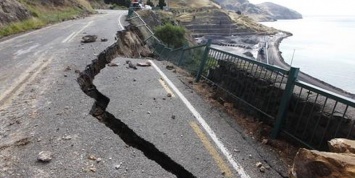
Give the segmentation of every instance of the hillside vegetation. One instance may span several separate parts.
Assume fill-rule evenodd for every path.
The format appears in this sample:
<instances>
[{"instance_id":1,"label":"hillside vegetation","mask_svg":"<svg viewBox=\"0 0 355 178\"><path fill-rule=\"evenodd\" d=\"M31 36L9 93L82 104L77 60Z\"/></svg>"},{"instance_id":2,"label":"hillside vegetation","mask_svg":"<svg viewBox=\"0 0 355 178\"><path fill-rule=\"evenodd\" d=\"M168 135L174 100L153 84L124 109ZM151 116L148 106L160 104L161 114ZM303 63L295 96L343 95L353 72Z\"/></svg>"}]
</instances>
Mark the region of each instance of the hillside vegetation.
<instances>
[{"instance_id":1,"label":"hillside vegetation","mask_svg":"<svg viewBox=\"0 0 355 178\"><path fill-rule=\"evenodd\" d=\"M298 19L303 18L301 14L293 10L283 6L272 3L266 2L268 3L254 4L251 3L247 0L213 0L217 3L220 4L223 8L234 11L238 11L252 18L257 21L273 21L281 19Z\"/></svg>"},{"instance_id":2,"label":"hillside vegetation","mask_svg":"<svg viewBox=\"0 0 355 178\"><path fill-rule=\"evenodd\" d=\"M278 19L301 19L302 17L303 16L299 13L291 9L286 8L282 6L270 2L267 2L256 5L265 11L273 17L273 18Z\"/></svg>"},{"instance_id":3,"label":"hillside vegetation","mask_svg":"<svg viewBox=\"0 0 355 178\"><path fill-rule=\"evenodd\" d=\"M65 20L72 19L89 14L94 12L93 7L98 8L103 6L105 0L0 0L0 38L9 35L43 27L45 25ZM192 34L196 36L213 34L218 35L236 35L244 33L274 33L275 30L264 26L257 23L243 14L238 14L234 11L229 11L224 9L219 5L213 1L209 0L165 0L171 11L172 12L164 14L170 14L168 18L171 18L179 24L185 26ZM158 0L151 0L156 5L158 4ZM235 2L239 2L243 0L238 0Z\"/></svg>"},{"instance_id":4,"label":"hillside vegetation","mask_svg":"<svg viewBox=\"0 0 355 178\"><path fill-rule=\"evenodd\" d=\"M213 35L235 35L251 33L275 33L276 30L262 25L258 23L249 17L242 14L238 14L234 11L229 11L224 9L213 1L207 0L175 0L173 1L169 1L169 4L168 4L173 15L178 24L185 26L194 36ZM155 4L159 1L151 1Z\"/></svg>"},{"instance_id":5,"label":"hillside vegetation","mask_svg":"<svg viewBox=\"0 0 355 178\"><path fill-rule=\"evenodd\" d=\"M93 13L94 11L89 1L85 0L2 0L0 3L0 38L9 35L33 29L37 29L42 27L48 24L70 19L76 18L80 16L84 16L90 13ZM96 0L90 0L95 4Z\"/></svg>"}]
</instances>

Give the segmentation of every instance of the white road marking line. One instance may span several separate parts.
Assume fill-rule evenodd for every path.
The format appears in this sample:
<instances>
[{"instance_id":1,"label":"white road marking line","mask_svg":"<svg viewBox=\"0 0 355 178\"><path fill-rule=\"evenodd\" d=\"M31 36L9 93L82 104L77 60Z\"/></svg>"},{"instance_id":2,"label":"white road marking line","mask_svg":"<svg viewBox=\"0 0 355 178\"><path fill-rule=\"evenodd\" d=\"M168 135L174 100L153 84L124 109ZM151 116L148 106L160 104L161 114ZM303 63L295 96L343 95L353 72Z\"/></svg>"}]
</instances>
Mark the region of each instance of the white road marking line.
<instances>
[{"instance_id":1,"label":"white road marking line","mask_svg":"<svg viewBox=\"0 0 355 178\"><path fill-rule=\"evenodd\" d=\"M62 43L65 43L76 33L74 32L70 34L67 38L62 41Z\"/></svg>"},{"instance_id":2,"label":"white road marking line","mask_svg":"<svg viewBox=\"0 0 355 178\"><path fill-rule=\"evenodd\" d=\"M200 124L211 138L230 163L240 176L242 178L250 178L250 176L248 175L240 164L234 160L232 155L219 139L217 137L215 133L194 107L193 106L186 98L168 78L156 65L153 61L149 60L150 61L152 65L162 77L165 81L180 98L187 107L191 112Z\"/></svg>"},{"instance_id":3,"label":"white road marking line","mask_svg":"<svg viewBox=\"0 0 355 178\"><path fill-rule=\"evenodd\" d=\"M82 28L78 31L74 33L74 34L69 36L67 40L66 39L65 43L70 42L80 33L93 23L93 21L88 22L83 28Z\"/></svg>"},{"instance_id":4,"label":"white road marking line","mask_svg":"<svg viewBox=\"0 0 355 178\"><path fill-rule=\"evenodd\" d=\"M120 20L123 14L120 14L119 18L118 19L118 24L122 31L123 29L124 31L124 28Z\"/></svg>"}]
</instances>

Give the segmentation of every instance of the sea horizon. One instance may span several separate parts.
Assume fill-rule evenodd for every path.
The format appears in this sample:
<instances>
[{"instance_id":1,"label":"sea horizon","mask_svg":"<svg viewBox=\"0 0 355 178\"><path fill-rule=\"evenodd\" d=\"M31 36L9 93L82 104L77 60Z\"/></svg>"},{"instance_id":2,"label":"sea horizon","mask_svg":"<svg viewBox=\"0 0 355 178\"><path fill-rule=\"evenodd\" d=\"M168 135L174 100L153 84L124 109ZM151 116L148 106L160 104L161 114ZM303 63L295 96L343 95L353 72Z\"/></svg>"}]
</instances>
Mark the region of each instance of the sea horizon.
<instances>
[{"instance_id":1,"label":"sea horizon","mask_svg":"<svg viewBox=\"0 0 355 178\"><path fill-rule=\"evenodd\" d=\"M304 19L284 20L279 20L275 22L262 22L262 24L281 30L289 32L294 35L286 38L281 42L279 47L285 62L295 67L299 67L301 71L316 78L350 93L355 93L355 52L353 43L355 42L355 35L352 34L355 30L355 15L341 15L337 16L325 15L310 15L303 18Z\"/></svg>"}]
</instances>

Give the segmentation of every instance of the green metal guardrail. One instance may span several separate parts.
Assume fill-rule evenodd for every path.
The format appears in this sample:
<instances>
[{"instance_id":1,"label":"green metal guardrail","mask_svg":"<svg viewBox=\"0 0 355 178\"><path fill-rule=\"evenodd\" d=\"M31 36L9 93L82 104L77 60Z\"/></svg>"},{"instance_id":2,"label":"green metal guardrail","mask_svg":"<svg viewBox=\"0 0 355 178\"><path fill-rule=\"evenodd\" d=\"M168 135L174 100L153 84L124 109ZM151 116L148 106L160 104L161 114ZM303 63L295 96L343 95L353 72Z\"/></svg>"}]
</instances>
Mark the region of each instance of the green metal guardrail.
<instances>
[{"instance_id":1,"label":"green metal guardrail","mask_svg":"<svg viewBox=\"0 0 355 178\"><path fill-rule=\"evenodd\" d=\"M272 136L275 139L280 133L293 139L310 148L321 149L325 149L326 142L330 139L337 137L355 139L355 101L335 94L307 83L296 80L300 69L294 68L287 70L260 62L211 47L211 41L199 46L189 47L185 46L181 48L175 49L169 48L153 35L154 34L136 12L132 12L131 18L131 22L141 29L146 42L151 46L154 52L160 59L169 61L180 67L185 69L196 76L196 81L203 79L212 83L231 97L226 99L232 100L240 106L250 108L256 112L266 122L273 125Z\"/></svg>"},{"instance_id":2,"label":"green metal guardrail","mask_svg":"<svg viewBox=\"0 0 355 178\"><path fill-rule=\"evenodd\" d=\"M289 71L283 69L278 67L269 65L244 57L243 57L210 47L209 50L209 55L205 58L206 63L201 70L201 74L203 78L212 81L225 90L227 90L230 95L243 104L254 109L264 116L266 116L271 122L275 122L277 114L277 110L272 109L279 107L279 101L281 100L284 87L286 84L287 78ZM250 82L258 80L260 82Z\"/></svg>"},{"instance_id":3,"label":"green metal guardrail","mask_svg":"<svg viewBox=\"0 0 355 178\"><path fill-rule=\"evenodd\" d=\"M355 101L353 100L323 89L301 81L295 81L294 83L295 87L293 91L294 98L291 104L291 111L285 120L285 124L282 128L282 132L303 144L311 148L321 149L323 150L327 149L327 141L333 138L344 138L355 139L355 130L354 126L355 122Z\"/></svg>"}]
</instances>

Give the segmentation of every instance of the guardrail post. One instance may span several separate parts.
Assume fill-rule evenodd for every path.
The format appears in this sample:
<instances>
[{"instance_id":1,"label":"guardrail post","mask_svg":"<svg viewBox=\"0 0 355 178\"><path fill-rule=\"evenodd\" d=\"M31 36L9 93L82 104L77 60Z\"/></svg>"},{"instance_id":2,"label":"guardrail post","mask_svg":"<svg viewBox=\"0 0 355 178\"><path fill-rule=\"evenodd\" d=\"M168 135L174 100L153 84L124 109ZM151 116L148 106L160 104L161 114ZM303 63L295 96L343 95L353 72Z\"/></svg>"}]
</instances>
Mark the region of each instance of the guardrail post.
<instances>
[{"instance_id":1,"label":"guardrail post","mask_svg":"<svg viewBox=\"0 0 355 178\"><path fill-rule=\"evenodd\" d=\"M132 15L134 11L132 7L129 7L128 12L127 18L128 17L129 19Z\"/></svg>"},{"instance_id":2,"label":"guardrail post","mask_svg":"<svg viewBox=\"0 0 355 178\"><path fill-rule=\"evenodd\" d=\"M159 54L161 59L164 59L163 55L164 49L165 51L165 46L163 44L162 47L163 48L160 53L161 54Z\"/></svg>"},{"instance_id":3,"label":"guardrail post","mask_svg":"<svg viewBox=\"0 0 355 178\"><path fill-rule=\"evenodd\" d=\"M275 139L278 135L280 131L281 127L282 124L286 117L288 108L293 92L296 80L299 72L299 68L297 68L291 67L288 75L288 79L286 85L285 90L282 96L281 101L278 112L276 117L276 121L273 129L271 137Z\"/></svg>"},{"instance_id":4,"label":"guardrail post","mask_svg":"<svg viewBox=\"0 0 355 178\"><path fill-rule=\"evenodd\" d=\"M196 80L194 81L199 82L200 79L208 57L209 52L212 40L210 39L209 38L206 44L205 50L203 54L199 69L197 74L196 79Z\"/></svg>"},{"instance_id":5,"label":"guardrail post","mask_svg":"<svg viewBox=\"0 0 355 178\"><path fill-rule=\"evenodd\" d=\"M182 49L182 51L178 62L178 66L181 66L183 60L185 49L186 51L187 46L185 44Z\"/></svg>"}]
</instances>

